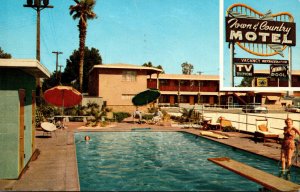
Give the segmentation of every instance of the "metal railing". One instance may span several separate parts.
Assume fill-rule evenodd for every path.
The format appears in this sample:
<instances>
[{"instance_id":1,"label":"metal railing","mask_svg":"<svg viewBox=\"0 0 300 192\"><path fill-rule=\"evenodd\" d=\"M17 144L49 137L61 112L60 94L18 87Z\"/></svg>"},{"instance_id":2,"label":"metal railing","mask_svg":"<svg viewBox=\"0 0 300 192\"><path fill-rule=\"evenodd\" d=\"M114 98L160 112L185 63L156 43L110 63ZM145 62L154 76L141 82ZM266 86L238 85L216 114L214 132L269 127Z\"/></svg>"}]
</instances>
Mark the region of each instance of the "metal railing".
<instances>
[{"instance_id":1,"label":"metal railing","mask_svg":"<svg viewBox=\"0 0 300 192\"><path fill-rule=\"evenodd\" d=\"M275 133L282 134L283 129L285 125L285 119L289 117L293 120L293 124L295 128L300 129L300 117L299 113L295 113L287 112L282 108L268 110L268 113L246 113L242 111L242 108L236 109L238 108L224 108L224 106L214 106L212 107L203 107L202 113L204 117L217 118L221 116L231 121L234 127L241 131L254 132L257 130L257 127L260 123L257 121L264 119L268 122L268 126L269 130Z\"/></svg>"},{"instance_id":2,"label":"metal railing","mask_svg":"<svg viewBox=\"0 0 300 192\"><path fill-rule=\"evenodd\" d=\"M176 107L172 107L174 112L174 108L178 108L177 112L182 111L181 108L189 109L194 109L194 112L200 119L201 122L205 118L209 118L215 121L221 116L228 120L230 120L235 128L240 131L252 132L253 133L258 130L258 125L262 124L261 120L265 120L269 123L267 124L268 130L274 133L279 134L283 134L283 129L285 126L285 122L284 122L287 117L291 118L293 120L293 124L295 128L300 129L300 117L299 113L293 113L285 111L285 108L280 106L278 108L268 109L268 113L246 113L242 111L243 106L241 105L237 107L231 107L227 105L221 105L223 106L215 105L198 105L180 104Z\"/></svg>"}]
</instances>

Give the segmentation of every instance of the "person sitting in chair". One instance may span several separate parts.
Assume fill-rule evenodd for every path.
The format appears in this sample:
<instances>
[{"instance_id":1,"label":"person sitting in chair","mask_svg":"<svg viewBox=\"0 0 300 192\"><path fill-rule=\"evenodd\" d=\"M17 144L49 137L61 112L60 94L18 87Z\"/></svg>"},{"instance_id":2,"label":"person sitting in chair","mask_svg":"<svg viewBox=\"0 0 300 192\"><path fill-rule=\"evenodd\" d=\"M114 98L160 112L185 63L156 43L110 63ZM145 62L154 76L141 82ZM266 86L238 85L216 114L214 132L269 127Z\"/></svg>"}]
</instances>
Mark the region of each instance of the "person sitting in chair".
<instances>
[{"instance_id":1,"label":"person sitting in chair","mask_svg":"<svg viewBox=\"0 0 300 192\"><path fill-rule=\"evenodd\" d=\"M155 124L159 122L163 117L163 113L161 112L159 108L156 110L156 111L152 120Z\"/></svg>"},{"instance_id":2,"label":"person sitting in chair","mask_svg":"<svg viewBox=\"0 0 300 192\"><path fill-rule=\"evenodd\" d=\"M142 121L142 115L141 110L140 112L137 106L136 109L133 115L134 120L137 119L139 119L138 123L141 123Z\"/></svg>"}]
</instances>

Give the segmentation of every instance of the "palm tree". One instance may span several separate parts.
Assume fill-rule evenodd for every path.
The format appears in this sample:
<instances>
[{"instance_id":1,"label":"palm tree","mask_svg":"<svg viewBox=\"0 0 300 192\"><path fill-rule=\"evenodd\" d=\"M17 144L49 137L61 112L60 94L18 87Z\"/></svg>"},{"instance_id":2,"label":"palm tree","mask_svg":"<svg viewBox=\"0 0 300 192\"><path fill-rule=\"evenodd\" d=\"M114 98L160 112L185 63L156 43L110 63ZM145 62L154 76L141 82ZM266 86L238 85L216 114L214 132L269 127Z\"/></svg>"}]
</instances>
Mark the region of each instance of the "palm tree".
<instances>
[{"instance_id":1,"label":"palm tree","mask_svg":"<svg viewBox=\"0 0 300 192\"><path fill-rule=\"evenodd\" d=\"M71 5L69 9L70 10L70 14L73 18L75 21L75 19L79 19L78 30L79 28L79 54L80 58L79 65L79 88L82 92L83 76L84 54L84 53L87 28L87 20L89 19L93 19L97 18L96 14L92 11L96 3L96 0L75 0L73 1L77 4L75 5Z\"/></svg>"}]
</instances>

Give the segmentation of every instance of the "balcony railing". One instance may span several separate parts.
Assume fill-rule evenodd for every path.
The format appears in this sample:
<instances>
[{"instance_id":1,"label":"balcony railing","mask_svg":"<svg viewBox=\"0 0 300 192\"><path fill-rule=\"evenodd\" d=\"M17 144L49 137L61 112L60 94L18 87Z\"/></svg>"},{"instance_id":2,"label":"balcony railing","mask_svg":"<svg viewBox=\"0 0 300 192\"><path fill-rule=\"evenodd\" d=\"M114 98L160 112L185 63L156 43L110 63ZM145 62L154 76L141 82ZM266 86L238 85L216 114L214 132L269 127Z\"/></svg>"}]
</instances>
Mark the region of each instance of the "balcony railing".
<instances>
[{"instance_id":1,"label":"balcony railing","mask_svg":"<svg viewBox=\"0 0 300 192\"><path fill-rule=\"evenodd\" d=\"M180 89L181 92L197 92L199 91L199 87L197 86L181 86ZM160 91L177 91L179 90L178 86L172 86L164 85L160 85L159 87ZM214 86L210 87L206 86L204 87L200 87L200 91L203 92L217 92L219 91L219 87L218 86ZM155 84L150 82L150 84L148 81L148 88L156 88L156 82Z\"/></svg>"}]
</instances>

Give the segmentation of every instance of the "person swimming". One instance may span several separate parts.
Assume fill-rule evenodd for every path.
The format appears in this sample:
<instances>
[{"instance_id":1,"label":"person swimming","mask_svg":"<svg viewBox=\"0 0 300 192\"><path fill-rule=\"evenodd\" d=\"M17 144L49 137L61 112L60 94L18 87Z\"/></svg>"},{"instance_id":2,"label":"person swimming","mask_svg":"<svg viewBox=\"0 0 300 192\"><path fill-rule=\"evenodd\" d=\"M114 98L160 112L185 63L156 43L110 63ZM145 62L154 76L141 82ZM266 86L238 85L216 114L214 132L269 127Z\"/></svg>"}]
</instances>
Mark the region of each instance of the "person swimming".
<instances>
[{"instance_id":1,"label":"person swimming","mask_svg":"<svg viewBox=\"0 0 300 192\"><path fill-rule=\"evenodd\" d=\"M86 140L84 141L90 141L90 138L87 134L84 139Z\"/></svg>"}]
</instances>

